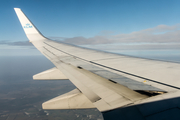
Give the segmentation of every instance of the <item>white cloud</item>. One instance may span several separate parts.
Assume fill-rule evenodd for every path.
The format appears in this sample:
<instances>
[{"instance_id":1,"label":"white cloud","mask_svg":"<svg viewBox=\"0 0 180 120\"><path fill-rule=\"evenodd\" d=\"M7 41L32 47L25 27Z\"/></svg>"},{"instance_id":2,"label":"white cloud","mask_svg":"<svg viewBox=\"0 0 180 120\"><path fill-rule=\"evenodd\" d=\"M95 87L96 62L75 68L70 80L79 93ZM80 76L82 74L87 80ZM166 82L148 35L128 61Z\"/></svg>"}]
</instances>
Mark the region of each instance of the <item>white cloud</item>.
<instances>
[{"instance_id":1,"label":"white cloud","mask_svg":"<svg viewBox=\"0 0 180 120\"><path fill-rule=\"evenodd\" d=\"M146 49L150 50L151 49L180 49L180 24L176 24L176 25L169 26L165 25L159 25L153 28L144 29L144 30L137 31L130 33L127 34L123 33L115 35L112 35L112 31L103 31L98 34L98 36L96 36L89 38L82 37L82 36L70 38L58 37L50 37L50 38L58 41L62 41L67 43L79 45L92 45L90 46L99 49L115 49L126 50L124 49L130 50L134 49L139 50ZM28 41L24 42L13 42L1 41L0 44L12 45L15 46L33 46Z\"/></svg>"},{"instance_id":2,"label":"white cloud","mask_svg":"<svg viewBox=\"0 0 180 120\"><path fill-rule=\"evenodd\" d=\"M51 38L56 38L56 40L60 40L65 42L78 45L95 44L101 44L118 43L139 43L143 42L150 43L165 43L174 42L179 43L180 41L180 24L176 24L176 25L169 26L165 25L159 25L153 28L144 29L144 30L137 31L130 33L127 34L123 33L115 35L111 35L112 32L110 31L102 31L98 36L90 37L92 38L87 38L80 36L81 37L67 38L57 37L53 37Z\"/></svg>"},{"instance_id":3,"label":"white cloud","mask_svg":"<svg viewBox=\"0 0 180 120\"><path fill-rule=\"evenodd\" d=\"M179 31L180 25L178 24L171 26L163 25L159 25L153 28L145 29L146 30L137 31L127 34L120 34L113 36L112 37L112 41L117 42L122 42L126 43L133 42L149 42L147 43L158 42L162 43L171 42L180 42L180 29Z\"/></svg>"}]
</instances>

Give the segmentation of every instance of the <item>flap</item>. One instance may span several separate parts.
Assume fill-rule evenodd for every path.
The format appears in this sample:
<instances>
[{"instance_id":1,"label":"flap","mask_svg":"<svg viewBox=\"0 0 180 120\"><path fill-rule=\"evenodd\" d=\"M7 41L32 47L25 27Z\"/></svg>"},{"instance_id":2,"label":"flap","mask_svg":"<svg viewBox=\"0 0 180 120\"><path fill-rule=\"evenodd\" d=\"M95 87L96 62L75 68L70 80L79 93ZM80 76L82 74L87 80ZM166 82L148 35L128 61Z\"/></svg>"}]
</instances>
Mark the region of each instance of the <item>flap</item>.
<instances>
[{"instance_id":1,"label":"flap","mask_svg":"<svg viewBox=\"0 0 180 120\"><path fill-rule=\"evenodd\" d=\"M60 70L55 67L54 68L47 70L43 72L37 74L33 76L33 79L36 80L56 80L63 79L61 80L68 79Z\"/></svg>"},{"instance_id":2,"label":"flap","mask_svg":"<svg viewBox=\"0 0 180 120\"><path fill-rule=\"evenodd\" d=\"M95 108L95 107L87 97L81 93L78 89L75 89L65 94L59 96L48 101L43 103L42 106L43 109L80 109Z\"/></svg>"}]
</instances>

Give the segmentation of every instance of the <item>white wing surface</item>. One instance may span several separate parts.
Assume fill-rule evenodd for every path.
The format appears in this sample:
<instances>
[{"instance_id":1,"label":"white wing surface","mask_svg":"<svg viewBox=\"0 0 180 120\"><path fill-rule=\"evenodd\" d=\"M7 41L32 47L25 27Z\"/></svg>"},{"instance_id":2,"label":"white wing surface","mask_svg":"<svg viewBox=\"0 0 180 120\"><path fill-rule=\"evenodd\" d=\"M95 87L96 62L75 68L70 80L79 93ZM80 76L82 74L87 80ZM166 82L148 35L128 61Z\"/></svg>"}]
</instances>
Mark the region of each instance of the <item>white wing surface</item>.
<instances>
[{"instance_id":1,"label":"white wing surface","mask_svg":"<svg viewBox=\"0 0 180 120\"><path fill-rule=\"evenodd\" d=\"M175 94L180 88L180 64L161 61L150 60L146 59L114 54L95 50L88 49L76 46L50 40L42 35L24 14L19 8L15 8L16 13L27 36L30 42L45 56L55 65L55 68L49 70L41 73L34 76L35 79L69 79L77 88L77 89L66 94L53 99L43 103L43 109L75 109L92 108L96 107L101 112L105 113L111 110L116 110L120 108L126 108L132 106L136 106L142 104L153 102L159 100L163 100L166 98L175 98L179 97L179 94ZM144 114L139 115L144 119ZM164 95L168 97L163 98ZM153 113L151 111L148 115ZM174 92L173 96L170 95Z\"/></svg>"}]
</instances>

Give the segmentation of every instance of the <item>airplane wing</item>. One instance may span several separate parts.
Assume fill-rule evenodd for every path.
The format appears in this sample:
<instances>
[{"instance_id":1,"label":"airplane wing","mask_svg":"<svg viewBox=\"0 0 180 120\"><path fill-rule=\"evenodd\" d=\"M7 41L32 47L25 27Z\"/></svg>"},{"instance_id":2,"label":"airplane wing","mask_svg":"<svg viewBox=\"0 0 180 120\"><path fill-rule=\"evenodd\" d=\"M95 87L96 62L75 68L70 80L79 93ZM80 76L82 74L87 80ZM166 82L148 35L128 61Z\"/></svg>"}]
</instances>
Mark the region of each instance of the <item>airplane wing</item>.
<instances>
[{"instance_id":1,"label":"airplane wing","mask_svg":"<svg viewBox=\"0 0 180 120\"><path fill-rule=\"evenodd\" d=\"M69 79L77 88L67 93L52 99L42 104L43 109L79 109L96 108L102 113L105 120L112 119L117 119L126 120L135 119L150 120L158 117L164 119L164 115L166 118L174 116L180 118L180 114L174 114L180 112L179 98L180 94L179 90L180 88L180 64L162 61L158 61L128 56L109 53L101 51L89 49L60 42L53 41L43 36L33 24L19 8L14 8L26 35L31 43L46 57L56 66L51 69L35 75L32 77L39 80L44 79Z\"/></svg>"}]
</instances>

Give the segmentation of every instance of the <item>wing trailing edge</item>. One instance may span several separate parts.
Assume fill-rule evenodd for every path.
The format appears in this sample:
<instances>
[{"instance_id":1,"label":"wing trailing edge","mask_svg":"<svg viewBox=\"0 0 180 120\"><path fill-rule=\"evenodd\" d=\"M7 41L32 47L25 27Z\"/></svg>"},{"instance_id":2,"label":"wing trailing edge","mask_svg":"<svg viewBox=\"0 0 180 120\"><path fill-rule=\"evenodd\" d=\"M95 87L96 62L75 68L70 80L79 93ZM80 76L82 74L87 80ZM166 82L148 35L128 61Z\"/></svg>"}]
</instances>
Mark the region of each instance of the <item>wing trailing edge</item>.
<instances>
[{"instance_id":1,"label":"wing trailing edge","mask_svg":"<svg viewBox=\"0 0 180 120\"><path fill-rule=\"evenodd\" d=\"M68 79L60 70L55 67L54 68L47 70L43 72L37 74L33 76L33 79L36 80L64 80Z\"/></svg>"},{"instance_id":2,"label":"wing trailing edge","mask_svg":"<svg viewBox=\"0 0 180 120\"><path fill-rule=\"evenodd\" d=\"M65 94L59 96L48 101L43 103L42 105L43 109L80 109L95 108L95 107L87 97L77 89L75 89Z\"/></svg>"}]
</instances>

